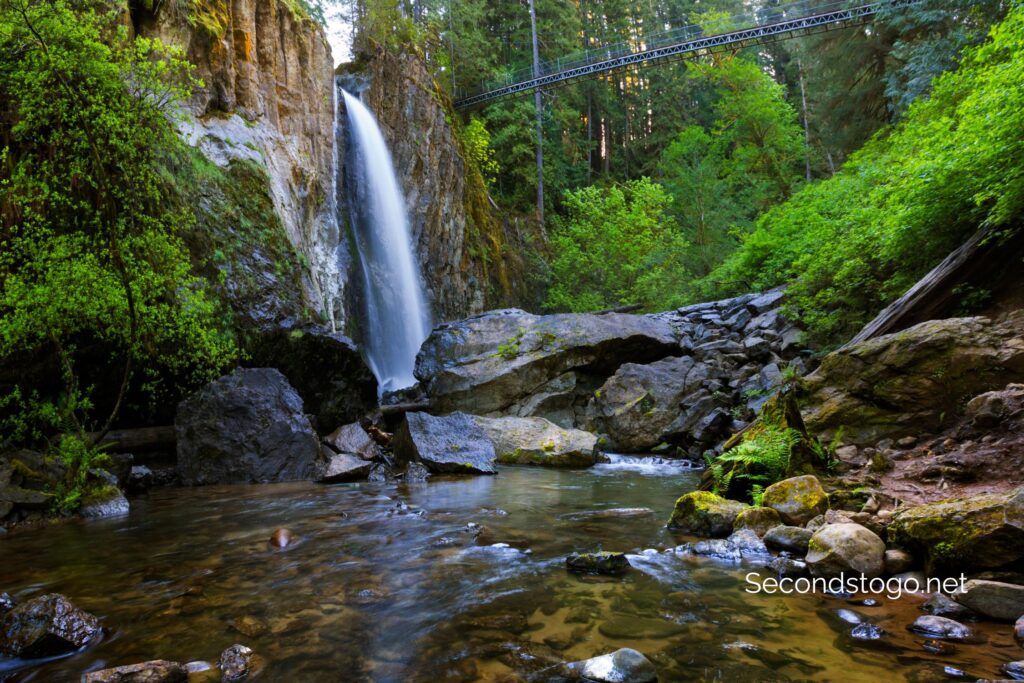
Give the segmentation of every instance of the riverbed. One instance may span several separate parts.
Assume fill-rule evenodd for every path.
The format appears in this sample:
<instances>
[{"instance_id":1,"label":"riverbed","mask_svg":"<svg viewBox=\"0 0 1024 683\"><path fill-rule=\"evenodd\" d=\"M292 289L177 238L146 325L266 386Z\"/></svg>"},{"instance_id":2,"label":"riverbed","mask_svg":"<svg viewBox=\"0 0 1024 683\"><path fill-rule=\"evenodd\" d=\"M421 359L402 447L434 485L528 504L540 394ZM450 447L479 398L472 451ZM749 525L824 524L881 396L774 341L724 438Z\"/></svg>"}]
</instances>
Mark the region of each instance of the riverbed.
<instances>
[{"instance_id":1,"label":"riverbed","mask_svg":"<svg viewBox=\"0 0 1024 683\"><path fill-rule=\"evenodd\" d=\"M662 552L684 541L663 527L676 497L696 487L700 473L662 463L621 459L583 471L505 467L494 477L442 478L415 485L365 483L328 486L307 483L158 490L133 501L129 516L105 521L64 523L47 529L15 531L0 539L0 588L18 601L57 591L100 618L109 631L100 643L69 658L20 670L0 660L0 681L74 681L85 671L153 659L216 661L221 650L237 642L253 648L265 661L260 681L493 681L550 680L552 663L582 659L628 646L643 652L657 665L662 681L955 681L958 669L970 680L999 677L999 665L1017 656L1008 626L978 623L979 643L953 645L948 653L932 655L906 627L919 614L923 597L877 598L879 606L854 605L860 597L751 595L744 577L752 568ZM628 551L633 568L623 577L581 577L565 572L564 557L572 551ZM882 640L860 643L849 636L850 625L836 616L838 609L850 609L886 630ZM267 539L282 526L298 539L286 549L271 549ZM649 508L652 513L596 514L616 508Z\"/></svg>"}]
</instances>

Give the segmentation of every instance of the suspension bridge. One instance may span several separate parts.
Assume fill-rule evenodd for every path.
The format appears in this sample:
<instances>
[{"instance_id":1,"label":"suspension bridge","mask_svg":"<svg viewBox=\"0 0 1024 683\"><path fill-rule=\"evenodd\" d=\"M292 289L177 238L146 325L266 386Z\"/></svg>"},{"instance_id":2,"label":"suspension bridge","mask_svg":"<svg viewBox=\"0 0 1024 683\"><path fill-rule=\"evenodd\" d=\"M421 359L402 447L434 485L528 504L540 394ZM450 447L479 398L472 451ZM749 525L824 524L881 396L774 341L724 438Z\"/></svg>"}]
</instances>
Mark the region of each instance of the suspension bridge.
<instances>
[{"instance_id":1,"label":"suspension bridge","mask_svg":"<svg viewBox=\"0 0 1024 683\"><path fill-rule=\"evenodd\" d=\"M880 12L914 4L920 0L877 0L871 3L860 0L804 0L797 2L768 7L722 19L709 26L689 25L645 36L641 40L589 49L560 59L539 62L531 67L515 71L467 90L459 88L456 93L456 108L467 108L497 99L635 65L674 58L685 59L869 22Z\"/></svg>"}]
</instances>

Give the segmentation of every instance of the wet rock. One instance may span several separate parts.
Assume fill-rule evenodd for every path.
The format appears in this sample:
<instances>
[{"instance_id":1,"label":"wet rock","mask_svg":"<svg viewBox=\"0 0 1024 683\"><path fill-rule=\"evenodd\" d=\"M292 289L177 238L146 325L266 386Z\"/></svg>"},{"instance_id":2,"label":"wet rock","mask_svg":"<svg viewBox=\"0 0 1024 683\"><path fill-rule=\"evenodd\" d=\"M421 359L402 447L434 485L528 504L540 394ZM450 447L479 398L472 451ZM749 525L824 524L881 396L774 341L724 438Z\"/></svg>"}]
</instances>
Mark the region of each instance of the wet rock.
<instances>
[{"instance_id":1,"label":"wet rock","mask_svg":"<svg viewBox=\"0 0 1024 683\"><path fill-rule=\"evenodd\" d=\"M867 641L872 641L881 639L884 634L884 630L880 627L874 624L865 622L857 625L851 629L850 636L856 640Z\"/></svg>"},{"instance_id":2,"label":"wet rock","mask_svg":"<svg viewBox=\"0 0 1024 683\"><path fill-rule=\"evenodd\" d=\"M188 673L180 663L162 660L156 660L142 663L106 669L85 674L82 678L82 683L185 683L188 679Z\"/></svg>"},{"instance_id":3,"label":"wet rock","mask_svg":"<svg viewBox=\"0 0 1024 683\"><path fill-rule=\"evenodd\" d=\"M598 437L587 432L575 429L564 429L541 417L514 417L488 418L475 416L473 419L491 441L499 463L574 468L591 466L596 463L595 452Z\"/></svg>"},{"instance_id":4,"label":"wet rock","mask_svg":"<svg viewBox=\"0 0 1024 683\"><path fill-rule=\"evenodd\" d=\"M107 486L87 494L83 499L79 512L83 517L95 519L128 515L130 504L121 491L115 487Z\"/></svg>"},{"instance_id":5,"label":"wet rock","mask_svg":"<svg viewBox=\"0 0 1024 683\"><path fill-rule=\"evenodd\" d=\"M1024 613L1024 586L995 581L973 579L964 583L962 587L952 594L952 599L976 613L989 618L1006 621L1013 621Z\"/></svg>"},{"instance_id":6,"label":"wet rock","mask_svg":"<svg viewBox=\"0 0 1024 683\"><path fill-rule=\"evenodd\" d=\"M734 523L734 529L749 529L753 531L760 537L764 537L768 531L782 524L780 516L774 509L767 507L752 507L742 511L738 514Z\"/></svg>"},{"instance_id":7,"label":"wet rock","mask_svg":"<svg viewBox=\"0 0 1024 683\"><path fill-rule=\"evenodd\" d=\"M967 619L974 616L971 610L941 593L935 593L922 605L922 609L932 615L959 620Z\"/></svg>"},{"instance_id":8,"label":"wet rock","mask_svg":"<svg viewBox=\"0 0 1024 683\"><path fill-rule=\"evenodd\" d=\"M656 668L644 655L637 651L629 648L624 648L612 653L603 655L586 660L570 663L565 666L572 675L600 683L652 683L658 679Z\"/></svg>"},{"instance_id":9,"label":"wet rock","mask_svg":"<svg viewBox=\"0 0 1024 683\"><path fill-rule=\"evenodd\" d=\"M693 544L687 544L677 549L683 552L708 557L724 562L739 562L742 558L741 553L734 543L726 539L710 539L708 540L703 540Z\"/></svg>"},{"instance_id":10,"label":"wet rock","mask_svg":"<svg viewBox=\"0 0 1024 683\"><path fill-rule=\"evenodd\" d=\"M1017 619L1014 628L1014 639L1019 646L1024 647L1024 615L1023 615Z\"/></svg>"},{"instance_id":11,"label":"wet rock","mask_svg":"<svg viewBox=\"0 0 1024 683\"><path fill-rule=\"evenodd\" d=\"M615 639L632 640L647 638L668 638L686 631L686 626L655 618L624 616L619 616L601 622L598 627L599 632L606 637Z\"/></svg>"},{"instance_id":12,"label":"wet rock","mask_svg":"<svg viewBox=\"0 0 1024 683\"><path fill-rule=\"evenodd\" d=\"M400 462L420 462L432 473L497 474L494 464L496 454L490 439L471 416L458 412L442 417L437 417L421 412L406 413L406 419L395 434L393 444L395 455Z\"/></svg>"},{"instance_id":13,"label":"wet rock","mask_svg":"<svg viewBox=\"0 0 1024 683\"><path fill-rule=\"evenodd\" d=\"M237 370L209 384L178 405L176 420L178 470L184 485L227 483L261 483L311 478L320 452L319 440L303 410L302 400L280 372L271 368L250 368Z\"/></svg>"},{"instance_id":14,"label":"wet rock","mask_svg":"<svg viewBox=\"0 0 1024 683\"><path fill-rule=\"evenodd\" d=\"M611 374L626 362L639 363L651 362L674 354L678 348L672 329L667 323L649 317L621 314L594 315L586 314L531 315L516 308L492 312L436 327L423 345L417 358L416 376L423 381L434 408L439 411L465 410L480 414L502 411L532 395L537 387L578 368Z\"/></svg>"},{"instance_id":15,"label":"wet rock","mask_svg":"<svg viewBox=\"0 0 1024 683\"><path fill-rule=\"evenodd\" d=\"M0 619L0 656L34 659L63 654L84 647L101 634L102 629L96 617L78 608L65 597L59 594L47 594L28 601L5 613Z\"/></svg>"},{"instance_id":16,"label":"wet rock","mask_svg":"<svg viewBox=\"0 0 1024 683\"><path fill-rule=\"evenodd\" d=\"M768 530L763 539L767 546L776 549L796 553L803 555L807 553L810 540L813 535L814 531L801 527L780 525Z\"/></svg>"},{"instance_id":17,"label":"wet rock","mask_svg":"<svg viewBox=\"0 0 1024 683\"><path fill-rule=\"evenodd\" d=\"M826 525L814 533L810 540L806 560L812 575L818 577L835 577L842 573L850 573L862 574L870 578L878 576L883 572L885 544L877 535L864 527L853 523Z\"/></svg>"},{"instance_id":18,"label":"wet rock","mask_svg":"<svg viewBox=\"0 0 1024 683\"><path fill-rule=\"evenodd\" d=\"M608 508L610 509L592 510L562 515L561 518L572 521L579 521L619 519L649 517L654 515L654 511L649 508Z\"/></svg>"},{"instance_id":19,"label":"wet rock","mask_svg":"<svg viewBox=\"0 0 1024 683\"><path fill-rule=\"evenodd\" d=\"M368 433L359 423L352 423L339 427L323 439L324 443L337 453L344 453L353 455L367 461L372 461L379 458L382 454L381 449Z\"/></svg>"},{"instance_id":20,"label":"wet rock","mask_svg":"<svg viewBox=\"0 0 1024 683\"><path fill-rule=\"evenodd\" d=\"M222 651L219 661L219 666L224 681L239 681L248 676L255 668L255 655L251 649L243 645L236 644Z\"/></svg>"},{"instance_id":21,"label":"wet rock","mask_svg":"<svg viewBox=\"0 0 1024 683\"><path fill-rule=\"evenodd\" d=\"M802 526L814 517L827 511L828 507L828 497L817 478L812 475L804 475L779 481L765 489L762 504L775 510L786 524L794 526Z\"/></svg>"},{"instance_id":22,"label":"wet rock","mask_svg":"<svg viewBox=\"0 0 1024 683\"><path fill-rule=\"evenodd\" d=\"M631 566L624 553L600 551L601 552L572 554L566 558L566 565L569 570L576 573L618 575L622 574Z\"/></svg>"},{"instance_id":23,"label":"wet rock","mask_svg":"<svg viewBox=\"0 0 1024 683\"><path fill-rule=\"evenodd\" d=\"M991 494L918 506L895 513L888 531L890 541L920 552L926 559L926 567L929 572L952 572L1007 566L1024 559L1024 486L1006 494Z\"/></svg>"},{"instance_id":24,"label":"wet rock","mask_svg":"<svg viewBox=\"0 0 1024 683\"><path fill-rule=\"evenodd\" d=\"M8 612L14 608L15 604L13 600L9 594L5 592L6 593L0 593L0 616Z\"/></svg>"},{"instance_id":25,"label":"wet rock","mask_svg":"<svg viewBox=\"0 0 1024 683\"><path fill-rule=\"evenodd\" d=\"M403 480L407 483L424 483L428 481L431 476L430 472L422 463L416 462L409 462L403 475Z\"/></svg>"},{"instance_id":26,"label":"wet rock","mask_svg":"<svg viewBox=\"0 0 1024 683\"><path fill-rule=\"evenodd\" d=\"M294 540L294 535L290 530L283 528L279 528L273 532L269 542L272 547L280 548L284 548L292 544Z\"/></svg>"},{"instance_id":27,"label":"wet rock","mask_svg":"<svg viewBox=\"0 0 1024 683\"><path fill-rule=\"evenodd\" d=\"M677 500L668 524L670 529L699 536L710 537L726 536L731 533L737 516L749 506L740 502L726 499L706 491L695 491L683 495Z\"/></svg>"},{"instance_id":28,"label":"wet rock","mask_svg":"<svg viewBox=\"0 0 1024 683\"><path fill-rule=\"evenodd\" d=\"M126 489L128 493L135 494L141 494L147 492L153 485L154 479L154 475L151 469L144 465L134 465L131 469L126 482Z\"/></svg>"},{"instance_id":29,"label":"wet rock","mask_svg":"<svg viewBox=\"0 0 1024 683\"><path fill-rule=\"evenodd\" d=\"M679 431L678 426L670 430L670 426L680 415L680 404L684 398L699 388L709 375L708 367L688 356L667 358L650 364L625 363L596 391L588 406L588 410L594 431L608 435L611 447L620 452L646 452L666 439L667 433Z\"/></svg>"},{"instance_id":30,"label":"wet rock","mask_svg":"<svg viewBox=\"0 0 1024 683\"><path fill-rule=\"evenodd\" d=\"M804 577L808 575L807 565L804 561L782 556L777 556L770 561L767 568L774 573L780 578L795 578Z\"/></svg>"},{"instance_id":31,"label":"wet rock","mask_svg":"<svg viewBox=\"0 0 1024 683\"><path fill-rule=\"evenodd\" d=\"M955 620L943 617L929 615L918 617L910 627L911 631L923 636L944 640L963 641L973 638L974 634L970 628Z\"/></svg>"},{"instance_id":32,"label":"wet rock","mask_svg":"<svg viewBox=\"0 0 1024 683\"><path fill-rule=\"evenodd\" d=\"M733 544L744 558L749 559L764 557L769 555L766 545L752 529L738 529L731 534L727 540Z\"/></svg>"},{"instance_id":33,"label":"wet rock","mask_svg":"<svg viewBox=\"0 0 1024 683\"><path fill-rule=\"evenodd\" d=\"M1004 673L1014 680L1024 680L1024 660L1017 661L1011 662L1003 665L1002 669Z\"/></svg>"},{"instance_id":34,"label":"wet rock","mask_svg":"<svg viewBox=\"0 0 1024 683\"><path fill-rule=\"evenodd\" d=\"M269 626L266 621L258 617L247 615L233 619L229 625L236 631L249 638L256 638L264 634L269 630Z\"/></svg>"},{"instance_id":35,"label":"wet rock","mask_svg":"<svg viewBox=\"0 0 1024 683\"><path fill-rule=\"evenodd\" d=\"M913 556L908 552L898 549L889 549L885 551L884 560L884 565L885 573L892 575L902 573L910 570L914 563Z\"/></svg>"},{"instance_id":36,"label":"wet rock","mask_svg":"<svg viewBox=\"0 0 1024 683\"><path fill-rule=\"evenodd\" d=\"M336 483L362 480L367 478L373 466L373 463L348 453L332 453L324 460L318 461L316 469L315 480L320 483Z\"/></svg>"}]
</instances>

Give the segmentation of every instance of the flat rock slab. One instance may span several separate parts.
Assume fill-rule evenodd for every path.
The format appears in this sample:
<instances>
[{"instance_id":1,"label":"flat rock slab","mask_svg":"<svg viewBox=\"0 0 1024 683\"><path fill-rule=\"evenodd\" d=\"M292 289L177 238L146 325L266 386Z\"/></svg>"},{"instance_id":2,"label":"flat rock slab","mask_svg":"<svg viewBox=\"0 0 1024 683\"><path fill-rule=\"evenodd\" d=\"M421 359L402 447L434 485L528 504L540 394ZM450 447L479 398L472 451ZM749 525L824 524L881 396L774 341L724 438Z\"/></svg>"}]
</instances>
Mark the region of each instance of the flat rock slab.
<instances>
[{"instance_id":1,"label":"flat rock slab","mask_svg":"<svg viewBox=\"0 0 1024 683\"><path fill-rule=\"evenodd\" d=\"M574 676L599 683L652 683L657 681L657 669L641 652L628 648L624 648L615 652L584 660L567 664L566 667Z\"/></svg>"},{"instance_id":2,"label":"flat rock slab","mask_svg":"<svg viewBox=\"0 0 1024 683\"><path fill-rule=\"evenodd\" d=\"M1024 586L994 581L982 580L969 580L951 596L956 602L983 616L1004 621L1013 621L1024 614Z\"/></svg>"},{"instance_id":3,"label":"flat rock slab","mask_svg":"<svg viewBox=\"0 0 1024 683\"><path fill-rule=\"evenodd\" d=\"M316 479L319 483L337 483L362 480L367 478L374 464L349 453L337 453L331 455L325 460L318 463Z\"/></svg>"},{"instance_id":4,"label":"flat rock slab","mask_svg":"<svg viewBox=\"0 0 1024 683\"><path fill-rule=\"evenodd\" d=\"M105 669L85 674L82 678L82 683L185 683L188 679L188 671L179 663L162 660L155 660L142 663Z\"/></svg>"},{"instance_id":5,"label":"flat rock slab","mask_svg":"<svg viewBox=\"0 0 1024 683\"><path fill-rule=\"evenodd\" d=\"M597 437L589 432L575 429L564 429L541 417L512 417L490 418L474 416L474 420L492 442L499 464L537 465L551 467L583 468L595 464Z\"/></svg>"},{"instance_id":6,"label":"flat rock slab","mask_svg":"<svg viewBox=\"0 0 1024 683\"><path fill-rule=\"evenodd\" d=\"M395 434L393 442L394 453L400 462L421 462L431 473L496 474L495 462L496 453L491 441L470 415L459 412L439 417L420 412L406 413L406 418Z\"/></svg>"}]
</instances>

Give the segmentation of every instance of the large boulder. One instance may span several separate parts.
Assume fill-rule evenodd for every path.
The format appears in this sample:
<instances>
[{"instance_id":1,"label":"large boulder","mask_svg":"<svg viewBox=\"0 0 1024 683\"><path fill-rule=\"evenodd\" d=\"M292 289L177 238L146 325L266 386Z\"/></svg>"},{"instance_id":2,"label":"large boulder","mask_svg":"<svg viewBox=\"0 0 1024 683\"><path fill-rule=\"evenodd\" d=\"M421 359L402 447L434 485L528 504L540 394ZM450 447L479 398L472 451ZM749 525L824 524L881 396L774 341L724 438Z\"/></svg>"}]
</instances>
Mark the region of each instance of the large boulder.
<instances>
[{"instance_id":1,"label":"large boulder","mask_svg":"<svg viewBox=\"0 0 1024 683\"><path fill-rule=\"evenodd\" d=\"M695 491L683 495L677 500L668 524L670 529L698 536L709 537L725 537L732 533L737 516L750 506L740 502L726 499L706 491Z\"/></svg>"},{"instance_id":2,"label":"large boulder","mask_svg":"<svg viewBox=\"0 0 1024 683\"><path fill-rule=\"evenodd\" d=\"M445 416L434 416L421 412L410 412L394 435L393 447L396 458L401 462L421 462L431 473L496 474L495 464L496 452L489 437L470 415L458 412Z\"/></svg>"},{"instance_id":3,"label":"large boulder","mask_svg":"<svg viewBox=\"0 0 1024 683\"><path fill-rule=\"evenodd\" d=\"M960 604L983 616L1004 621L1013 621L1024 614L1024 586L996 581L974 579L966 581L951 597Z\"/></svg>"},{"instance_id":4,"label":"large boulder","mask_svg":"<svg viewBox=\"0 0 1024 683\"><path fill-rule=\"evenodd\" d=\"M531 396L547 383L575 369L610 375L625 362L643 363L658 360L678 352L679 347L672 329L667 323L644 316L621 314L564 314L536 316L517 309L505 309L438 326L424 343L417 358L415 374L424 384L434 409L443 412L462 410L486 414L502 411Z\"/></svg>"},{"instance_id":5,"label":"large boulder","mask_svg":"<svg viewBox=\"0 0 1024 683\"><path fill-rule=\"evenodd\" d=\"M1007 386L1008 382L1024 382L1024 311L1017 311L999 319L977 317L927 321L905 330L851 345L828 355L817 370L805 379L809 411L805 413L806 425L815 434L832 434L842 428L845 442L857 444L872 444L884 438L940 431L946 420L962 411L964 399Z\"/></svg>"},{"instance_id":6,"label":"large boulder","mask_svg":"<svg viewBox=\"0 0 1024 683\"><path fill-rule=\"evenodd\" d=\"M567 664L566 668L570 676L600 683L653 683L658 680L656 668L642 653L629 648L623 648L615 652Z\"/></svg>"},{"instance_id":7,"label":"large boulder","mask_svg":"<svg viewBox=\"0 0 1024 683\"><path fill-rule=\"evenodd\" d=\"M597 437L587 432L574 429L564 429L540 417L521 418L517 417L494 418L474 417L476 423L491 441L499 463L549 466L554 467L588 467L595 464Z\"/></svg>"},{"instance_id":8,"label":"large boulder","mask_svg":"<svg viewBox=\"0 0 1024 683\"><path fill-rule=\"evenodd\" d=\"M186 683L189 677L185 667L176 662L161 660L156 660L137 664L114 667L84 674L82 678L82 683Z\"/></svg>"},{"instance_id":9,"label":"large boulder","mask_svg":"<svg viewBox=\"0 0 1024 683\"><path fill-rule=\"evenodd\" d=\"M378 384L355 344L346 336L315 325L288 327L276 327L260 333L251 347L249 364L255 367L274 367L282 372L301 397L314 425L321 434L339 425L354 422L378 407Z\"/></svg>"},{"instance_id":10,"label":"large boulder","mask_svg":"<svg viewBox=\"0 0 1024 683\"><path fill-rule=\"evenodd\" d=\"M702 382L708 378L708 367L688 356L667 358L649 364L625 363L596 391L588 406L588 411L594 431L608 435L611 447L624 452L639 452L648 450L662 442L668 429L680 416L680 404L685 397L701 387Z\"/></svg>"},{"instance_id":11,"label":"large boulder","mask_svg":"<svg viewBox=\"0 0 1024 683\"><path fill-rule=\"evenodd\" d=\"M18 512L29 511L41 511L49 509L53 503L53 495L47 491L53 491L64 480L64 466L56 459L48 458L38 452L26 450L19 450L0 454L0 522L9 516L14 517Z\"/></svg>"},{"instance_id":12,"label":"large boulder","mask_svg":"<svg viewBox=\"0 0 1024 683\"><path fill-rule=\"evenodd\" d=\"M884 569L885 543L874 533L861 525L853 523L842 523L838 524L828 524L818 529L810 538L806 561L812 576L830 578L844 574L861 574L869 578L880 576Z\"/></svg>"},{"instance_id":13,"label":"large boulder","mask_svg":"<svg viewBox=\"0 0 1024 683\"><path fill-rule=\"evenodd\" d=\"M815 517L826 512L829 506L828 497L816 476L804 475L776 482L765 489L762 500L764 506L775 510L786 524L794 526L802 526Z\"/></svg>"},{"instance_id":14,"label":"large boulder","mask_svg":"<svg viewBox=\"0 0 1024 683\"><path fill-rule=\"evenodd\" d=\"M209 384L179 404L175 420L178 470L183 483L187 485L238 483L262 483L312 478L320 449L318 438L303 410L302 399L278 370L271 368L239 369Z\"/></svg>"},{"instance_id":15,"label":"large boulder","mask_svg":"<svg viewBox=\"0 0 1024 683\"><path fill-rule=\"evenodd\" d=\"M1024 486L1006 494L992 494L922 505L900 511L893 518L888 530L890 541L924 553L929 571L954 572L963 570L1000 568L1019 564L1024 558Z\"/></svg>"},{"instance_id":16,"label":"large boulder","mask_svg":"<svg viewBox=\"0 0 1024 683\"><path fill-rule=\"evenodd\" d=\"M0 656L34 659L64 654L84 647L101 634L102 629L97 617L80 609L65 597L59 594L47 594L25 602L0 617Z\"/></svg>"}]
</instances>

